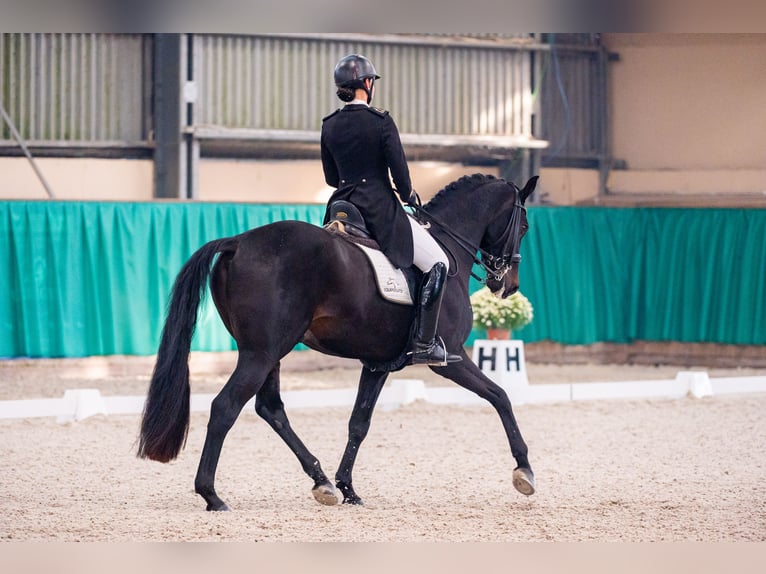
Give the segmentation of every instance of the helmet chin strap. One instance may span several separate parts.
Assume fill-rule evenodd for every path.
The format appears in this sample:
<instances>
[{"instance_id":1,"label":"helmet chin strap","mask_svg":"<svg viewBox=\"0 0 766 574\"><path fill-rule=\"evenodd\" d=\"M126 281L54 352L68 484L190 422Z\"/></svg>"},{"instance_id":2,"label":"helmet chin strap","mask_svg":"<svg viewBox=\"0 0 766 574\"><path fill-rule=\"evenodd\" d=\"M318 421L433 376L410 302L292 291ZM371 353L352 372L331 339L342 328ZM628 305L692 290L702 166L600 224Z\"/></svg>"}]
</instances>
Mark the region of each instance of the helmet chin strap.
<instances>
[{"instance_id":1,"label":"helmet chin strap","mask_svg":"<svg viewBox=\"0 0 766 574\"><path fill-rule=\"evenodd\" d=\"M364 87L365 91L367 94L367 102L368 106L371 103L372 99L372 94L374 83L374 78L370 78L370 86L368 90L367 86L365 81L364 83Z\"/></svg>"}]
</instances>

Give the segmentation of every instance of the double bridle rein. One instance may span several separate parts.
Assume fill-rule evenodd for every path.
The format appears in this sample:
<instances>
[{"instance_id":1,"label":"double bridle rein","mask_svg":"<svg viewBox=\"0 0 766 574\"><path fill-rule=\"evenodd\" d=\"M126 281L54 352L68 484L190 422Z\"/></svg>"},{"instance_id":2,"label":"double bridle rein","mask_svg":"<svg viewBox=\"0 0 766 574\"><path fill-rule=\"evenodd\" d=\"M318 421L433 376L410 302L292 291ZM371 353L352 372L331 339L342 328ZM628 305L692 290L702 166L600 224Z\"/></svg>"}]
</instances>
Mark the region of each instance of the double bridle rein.
<instances>
[{"instance_id":1,"label":"double bridle rein","mask_svg":"<svg viewBox=\"0 0 766 574\"><path fill-rule=\"evenodd\" d=\"M425 220L435 225L446 235L471 256L473 263L478 265L486 272L486 277L479 277L471 270L471 276L478 280L481 284L485 284L490 277L500 282L513 264L521 263L520 240L521 216L526 210L519 198L519 192L516 188L516 197L509 221L500 237L486 250L472 243L457 233L420 206L415 206L415 215L418 220ZM456 260L449 247L435 237L449 255ZM502 244L500 255L495 255L489 251L497 252L494 248ZM480 258L475 257L478 251Z\"/></svg>"}]
</instances>

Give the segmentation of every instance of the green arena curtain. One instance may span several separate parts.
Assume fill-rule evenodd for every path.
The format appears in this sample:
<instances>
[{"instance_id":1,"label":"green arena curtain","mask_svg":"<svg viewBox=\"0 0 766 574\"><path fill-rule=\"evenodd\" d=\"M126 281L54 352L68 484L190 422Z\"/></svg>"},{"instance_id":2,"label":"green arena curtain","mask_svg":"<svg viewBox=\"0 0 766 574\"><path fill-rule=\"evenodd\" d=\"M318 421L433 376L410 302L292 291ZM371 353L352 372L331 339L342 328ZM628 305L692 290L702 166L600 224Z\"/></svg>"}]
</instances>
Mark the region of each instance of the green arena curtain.
<instances>
[{"instance_id":1,"label":"green arena curtain","mask_svg":"<svg viewBox=\"0 0 766 574\"><path fill-rule=\"evenodd\" d=\"M637 340L766 345L766 209L604 208L531 207L528 213L530 230L522 245L521 290L531 301L535 310L534 321L518 332L519 338L529 341L550 340L566 344L589 344L597 342L625 343Z\"/></svg>"},{"instance_id":2,"label":"green arena curtain","mask_svg":"<svg viewBox=\"0 0 766 574\"><path fill-rule=\"evenodd\" d=\"M534 321L513 335L529 342L548 340L569 344L642 340L750 344L766 345L766 210L705 209L529 207L530 230L522 244L521 289L535 307ZM0 357L71 357L114 354L149 355L156 352L168 298L175 276L189 256L206 242L286 218L320 224L325 208L320 205L277 204L41 202L7 201L0 203ZM193 350L222 351L235 349L208 296L200 309Z\"/></svg>"},{"instance_id":3,"label":"green arena curtain","mask_svg":"<svg viewBox=\"0 0 766 574\"><path fill-rule=\"evenodd\" d=\"M1 202L0 211L0 285L0 357L70 357L119 354L146 355L155 353L163 324L167 300L177 273L191 254L209 240L232 235L279 220L296 219L319 224L324 213L323 205L280 205L175 203L15 202ZM225 330L208 296L200 308L197 331L192 348L196 350L221 351L235 349L234 342Z\"/></svg>"}]
</instances>

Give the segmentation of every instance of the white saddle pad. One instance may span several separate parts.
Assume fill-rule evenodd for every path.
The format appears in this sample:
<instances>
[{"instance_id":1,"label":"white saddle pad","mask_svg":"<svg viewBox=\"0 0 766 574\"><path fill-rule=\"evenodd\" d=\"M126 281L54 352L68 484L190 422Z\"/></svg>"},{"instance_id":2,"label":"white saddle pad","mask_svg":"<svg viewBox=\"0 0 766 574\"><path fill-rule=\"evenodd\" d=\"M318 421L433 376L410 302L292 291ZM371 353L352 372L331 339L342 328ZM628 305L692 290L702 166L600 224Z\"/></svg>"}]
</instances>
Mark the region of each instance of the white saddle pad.
<instances>
[{"instance_id":1,"label":"white saddle pad","mask_svg":"<svg viewBox=\"0 0 766 574\"><path fill-rule=\"evenodd\" d=\"M382 297L392 302L407 305L414 305L406 278L402 271L394 267L385 255L380 251L369 248L358 244L354 244L358 247L366 254L375 272L378 288Z\"/></svg>"}]
</instances>

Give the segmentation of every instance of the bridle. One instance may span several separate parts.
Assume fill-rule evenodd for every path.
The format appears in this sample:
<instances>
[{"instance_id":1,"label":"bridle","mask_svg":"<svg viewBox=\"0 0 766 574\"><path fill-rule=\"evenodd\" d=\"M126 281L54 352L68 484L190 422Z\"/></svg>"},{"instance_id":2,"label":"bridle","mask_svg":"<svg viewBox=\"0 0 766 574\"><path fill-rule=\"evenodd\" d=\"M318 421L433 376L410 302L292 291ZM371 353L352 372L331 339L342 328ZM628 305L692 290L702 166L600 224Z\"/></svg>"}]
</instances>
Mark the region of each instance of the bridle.
<instances>
[{"instance_id":1,"label":"bridle","mask_svg":"<svg viewBox=\"0 0 766 574\"><path fill-rule=\"evenodd\" d=\"M522 259L520 252L520 235L522 214L527 211L518 198L518 193L509 220L499 239L490 247L489 251L479 250L482 256L481 267L487 272L488 277L490 274L499 282L514 264L519 265ZM502 243L502 248L498 257L489 252L494 251L493 247Z\"/></svg>"},{"instance_id":2,"label":"bridle","mask_svg":"<svg viewBox=\"0 0 766 574\"><path fill-rule=\"evenodd\" d=\"M446 235L471 256L473 263L478 265L486 272L486 277L480 277L472 271L470 275L482 284L486 284L488 279L492 278L500 282L514 264L518 265L521 261L520 246L520 234L522 214L526 212L526 207L520 202L518 188L516 188L516 196L509 221L500 237L486 250L472 243L457 233L420 206L414 207L417 220L425 219L434 224ZM441 241L435 237L445 250L456 260L448 247ZM502 244L499 255L495 255L489 251L497 252L494 248ZM478 251L480 258L475 257Z\"/></svg>"}]
</instances>

